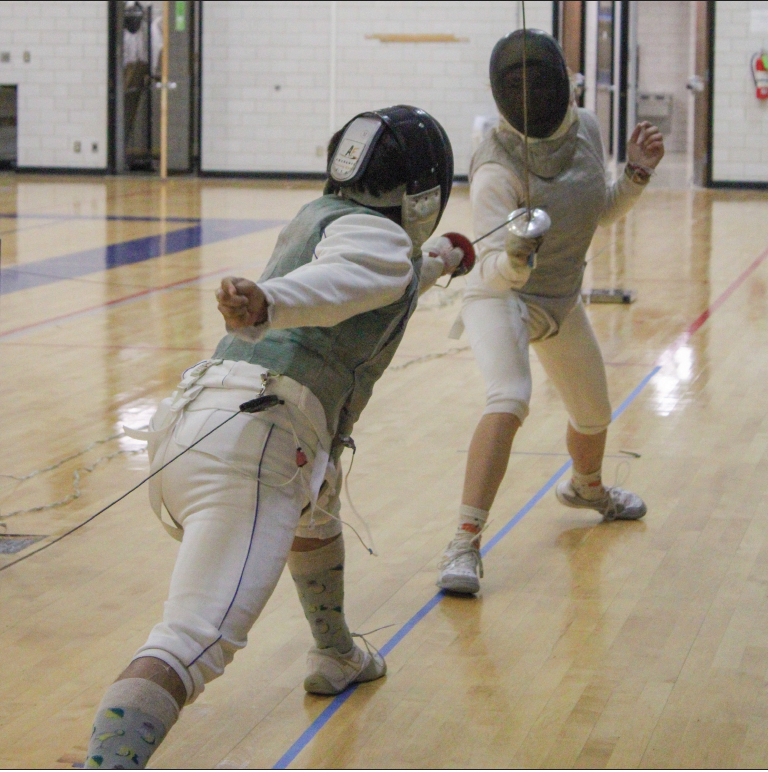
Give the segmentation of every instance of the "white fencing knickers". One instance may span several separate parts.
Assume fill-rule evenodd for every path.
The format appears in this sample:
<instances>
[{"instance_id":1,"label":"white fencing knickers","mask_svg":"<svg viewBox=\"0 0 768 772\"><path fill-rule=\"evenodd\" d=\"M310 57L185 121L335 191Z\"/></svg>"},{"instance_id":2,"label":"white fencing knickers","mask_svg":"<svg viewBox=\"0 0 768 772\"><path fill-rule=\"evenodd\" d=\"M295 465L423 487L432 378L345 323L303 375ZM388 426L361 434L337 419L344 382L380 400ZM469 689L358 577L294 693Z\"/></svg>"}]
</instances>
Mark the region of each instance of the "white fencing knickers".
<instances>
[{"instance_id":1,"label":"white fencing knickers","mask_svg":"<svg viewBox=\"0 0 768 772\"><path fill-rule=\"evenodd\" d=\"M523 423L528 414L532 388L529 354L529 342L533 345L540 361L562 398L574 429L583 434L596 434L607 428L611 420L611 408L608 396L605 369L599 346L580 299L558 327L553 319L541 309L532 305L530 309L517 293L511 292L493 292L465 299L462 311L462 318L474 354L486 383L486 407L483 413L512 413Z\"/></svg>"},{"instance_id":2,"label":"white fencing knickers","mask_svg":"<svg viewBox=\"0 0 768 772\"><path fill-rule=\"evenodd\" d=\"M246 645L247 635L273 591L282 572L301 518L300 535L323 539L340 532L341 524L328 518L302 518L302 510L310 502L309 483L316 452L329 441L327 431L317 429L318 420L325 421L321 405L310 391L293 381L276 377L266 392L285 397L287 403L257 414L239 414L161 472L162 501L173 521L183 528L183 536L162 620L133 658L153 656L169 664L179 675L187 690L189 704L204 690L205 683L221 675L236 651ZM258 375L265 369L245 362L213 362L187 391L197 392L178 417L167 440L158 444L151 466L158 467L175 456L238 410L236 406L259 393ZM309 463L300 469L297 464L297 444L293 431ZM253 391L235 388L251 380ZM280 381L292 387L281 390ZM290 405L287 392L294 398Z\"/></svg>"}]
</instances>

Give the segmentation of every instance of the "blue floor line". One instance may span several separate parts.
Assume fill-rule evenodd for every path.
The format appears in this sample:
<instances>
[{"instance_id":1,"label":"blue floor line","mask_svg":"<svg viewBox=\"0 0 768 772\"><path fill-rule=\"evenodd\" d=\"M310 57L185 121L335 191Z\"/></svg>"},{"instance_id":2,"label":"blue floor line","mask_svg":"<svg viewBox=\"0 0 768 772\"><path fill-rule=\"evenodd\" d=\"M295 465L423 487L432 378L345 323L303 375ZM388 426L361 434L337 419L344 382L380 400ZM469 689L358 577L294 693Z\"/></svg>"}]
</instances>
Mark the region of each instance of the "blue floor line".
<instances>
[{"instance_id":1,"label":"blue floor line","mask_svg":"<svg viewBox=\"0 0 768 772\"><path fill-rule=\"evenodd\" d=\"M354 685L336 697L332 701L311 724L276 763L272 769L285 769L314 738L330 719L357 689L359 685ZM507 535L512 528L534 507L572 465L570 459L558 469L544 485L486 545L480 552L484 558L496 544ZM446 595L440 590L418 611L381 647L380 652L383 656L388 655L412 630L426 615L438 605ZM661 368L657 366L645 377L611 415L614 420L623 413Z\"/></svg>"},{"instance_id":2,"label":"blue floor line","mask_svg":"<svg viewBox=\"0 0 768 772\"><path fill-rule=\"evenodd\" d=\"M165 233L148 236L6 268L0 267L0 295L7 295L18 291L42 286L148 260L157 257L169 255L283 225L284 221L274 220L241 220L207 219L190 226Z\"/></svg>"},{"instance_id":3,"label":"blue floor line","mask_svg":"<svg viewBox=\"0 0 768 772\"><path fill-rule=\"evenodd\" d=\"M484 558L497 543L503 539L516 524L539 502L561 477L572 465L572 461L570 459L561 466L518 513L495 534L481 550L481 554Z\"/></svg>"},{"instance_id":4,"label":"blue floor line","mask_svg":"<svg viewBox=\"0 0 768 772\"><path fill-rule=\"evenodd\" d=\"M202 222L204 218L184 217L166 217L131 215L87 215L53 214L0 213L0 219L16 219L20 220L27 219L59 220L66 221L70 220L115 221L163 222L174 222L197 223Z\"/></svg>"}]
</instances>

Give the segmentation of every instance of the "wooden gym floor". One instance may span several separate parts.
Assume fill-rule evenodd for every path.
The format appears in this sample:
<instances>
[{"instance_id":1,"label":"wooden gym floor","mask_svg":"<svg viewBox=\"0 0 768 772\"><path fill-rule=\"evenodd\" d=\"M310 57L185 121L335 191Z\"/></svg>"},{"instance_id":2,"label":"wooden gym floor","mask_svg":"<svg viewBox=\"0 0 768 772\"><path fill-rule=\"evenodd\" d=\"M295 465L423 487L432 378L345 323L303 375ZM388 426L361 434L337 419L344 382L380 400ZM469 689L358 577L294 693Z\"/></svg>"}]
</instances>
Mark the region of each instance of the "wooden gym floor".
<instances>
[{"instance_id":1,"label":"wooden gym floor","mask_svg":"<svg viewBox=\"0 0 768 772\"><path fill-rule=\"evenodd\" d=\"M380 382L354 436L359 450L350 485L355 504L370 522L381 557L370 558L347 530L347 609L351 627L362 632L390 624L369 637L387 652L389 676L334 701L305 695L301 685L310 635L287 572L232 668L186 711L151 763L159 768L364 767L766 767L768 753L768 194L651 188L626 220L594 237L586 287L636 289L634 305L593 305L589 311L604 352L616 418L609 435L605 475L644 496L649 512L642 522L602 524L593 513L562 508L551 487L566 470L564 410L537 362L531 415L520 433L486 536L485 579L478 599L441 597L434 586L438 560L453 531L469 438L483 406L483 387L466 340L445 337L459 307L461 280L425 295L392 366ZM319 184L178 179L29 177L3 174L0 192L0 353L1 359L0 568L32 552L81 523L143 478L147 464L140 445L120 435L122 424L141 428L187 366L209 355L223 332L212 291L226 273L258 277L282 224L319 191ZM159 618L176 547L154 518L142 488L73 534L0 574L0 767L70 767L82 763L94 710L103 692ZM471 230L467 189L457 186L440 230ZM35 509L70 497L81 492L60 508Z\"/></svg>"}]
</instances>

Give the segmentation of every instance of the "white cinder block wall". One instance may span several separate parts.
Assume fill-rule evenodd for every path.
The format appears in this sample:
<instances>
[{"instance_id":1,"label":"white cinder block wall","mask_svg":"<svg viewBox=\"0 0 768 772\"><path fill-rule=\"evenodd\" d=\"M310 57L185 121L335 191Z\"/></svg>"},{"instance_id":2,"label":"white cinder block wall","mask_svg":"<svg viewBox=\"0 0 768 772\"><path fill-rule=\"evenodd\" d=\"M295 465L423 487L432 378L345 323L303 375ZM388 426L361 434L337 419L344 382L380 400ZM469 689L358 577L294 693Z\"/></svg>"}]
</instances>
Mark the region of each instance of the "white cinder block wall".
<instances>
[{"instance_id":1,"label":"white cinder block wall","mask_svg":"<svg viewBox=\"0 0 768 772\"><path fill-rule=\"evenodd\" d=\"M673 102L670 130L665 137L665 148L671 152L685 152L687 143L688 93L686 86L689 75L689 35L690 13L688 0L644 0L637 4L638 63L639 67L638 92L671 94Z\"/></svg>"},{"instance_id":2,"label":"white cinder block wall","mask_svg":"<svg viewBox=\"0 0 768 772\"><path fill-rule=\"evenodd\" d=\"M203 10L202 163L203 171L288 172L324 172L325 148L332 132L360 111L406 102L426 109L444 124L454 146L456 174L467 174L471 152L472 125L476 116L496 114L486 73L491 49L500 36L520 26L520 2L237 2L226 0L207 0ZM553 3L543 0L526 2L526 24L551 32ZM387 43L371 36L383 34L447 34L463 40L449 43Z\"/></svg>"},{"instance_id":3,"label":"white cinder block wall","mask_svg":"<svg viewBox=\"0 0 768 772\"><path fill-rule=\"evenodd\" d=\"M757 100L755 90L749 67L751 56L761 49L768 50L768 2L720 2L716 2L715 35L713 149L713 162L712 177L714 182L768 182L768 100Z\"/></svg>"},{"instance_id":4,"label":"white cinder block wall","mask_svg":"<svg viewBox=\"0 0 768 772\"><path fill-rule=\"evenodd\" d=\"M204 3L203 34L202 168L207 171L278 172L323 172L326 143L332 131L359 111L400 102L412 102L434 113L447 129L455 148L457 174L467 174L474 117L495 114L488 84L487 63L492 46L501 35L520 25L520 2L364 2L320 0L307 2L208 0ZM18 165L24 167L105 169L107 144L108 3L104 0L18 0L0 3L0 54L8 54L11 61L0 61L0 83L18 86ZM752 54L768 46L768 0L716 2L714 86L713 179L717 182L768 182L768 103L756 100L748 63ZM670 25L668 18L687 3L645 1L640 6L641 89L673 91L677 107L683 103L682 83L687 37L680 33L688 19ZM368 35L449 33L466 40L454 43L385 43ZM552 4L546 0L528 0L527 25L551 31ZM685 111L676 109L668 145L675 148L685 129ZM656 25L653 12L663 6L668 21ZM74 152L74 142L81 142L81 153Z\"/></svg>"},{"instance_id":5,"label":"white cinder block wall","mask_svg":"<svg viewBox=\"0 0 768 772\"><path fill-rule=\"evenodd\" d=\"M330 27L331 16L328 2L232 2L217 0L203 5L202 124L202 169L208 171L275 171L294 172L323 170L322 160L316 156L316 147L327 143L329 119Z\"/></svg>"},{"instance_id":6,"label":"white cinder block wall","mask_svg":"<svg viewBox=\"0 0 768 772\"><path fill-rule=\"evenodd\" d=\"M108 3L103 0L76 1L52 0L16 1L0 3L0 53L10 54L10 62L0 61L0 85L17 85L17 109L18 165L23 167L106 168L108 41ZM74 141L81 142L81 153L74 153ZM25 52L29 53L29 62L24 61Z\"/></svg>"}]
</instances>

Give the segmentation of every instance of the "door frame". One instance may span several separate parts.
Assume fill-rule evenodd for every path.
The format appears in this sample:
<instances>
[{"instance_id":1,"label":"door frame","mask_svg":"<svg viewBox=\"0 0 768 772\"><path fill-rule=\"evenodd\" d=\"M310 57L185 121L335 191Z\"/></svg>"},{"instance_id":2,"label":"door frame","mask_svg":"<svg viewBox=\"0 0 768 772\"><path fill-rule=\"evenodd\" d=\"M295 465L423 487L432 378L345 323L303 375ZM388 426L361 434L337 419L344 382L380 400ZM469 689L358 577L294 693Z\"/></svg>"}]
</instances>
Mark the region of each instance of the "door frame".
<instances>
[{"instance_id":1,"label":"door frame","mask_svg":"<svg viewBox=\"0 0 768 772\"><path fill-rule=\"evenodd\" d=\"M122 43L124 0L108 0L108 42L107 135L107 174L127 174L125 154L125 130ZM190 93L189 142L189 168L175 173L200 174L202 94L202 12L203 4L201 0L188 0L190 47Z\"/></svg>"}]
</instances>

